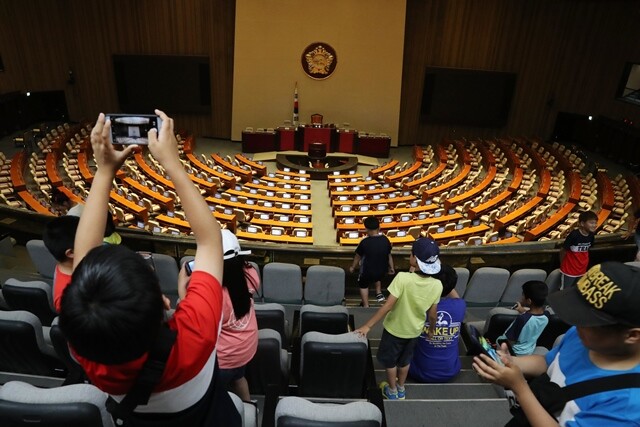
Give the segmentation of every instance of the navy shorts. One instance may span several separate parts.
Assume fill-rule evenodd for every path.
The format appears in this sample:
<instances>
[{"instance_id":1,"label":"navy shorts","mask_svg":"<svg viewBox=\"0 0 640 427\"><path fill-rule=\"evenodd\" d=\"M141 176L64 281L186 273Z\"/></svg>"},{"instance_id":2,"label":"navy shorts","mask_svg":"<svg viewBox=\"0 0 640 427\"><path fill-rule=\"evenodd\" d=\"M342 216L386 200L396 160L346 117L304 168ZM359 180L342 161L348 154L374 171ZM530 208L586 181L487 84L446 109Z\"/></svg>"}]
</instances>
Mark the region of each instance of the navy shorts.
<instances>
[{"instance_id":1,"label":"navy shorts","mask_svg":"<svg viewBox=\"0 0 640 427\"><path fill-rule=\"evenodd\" d=\"M218 380L219 384L227 385L228 384L244 377L245 375L246 365L242 365L244 366L228 369L219 369Z\"/></svg>"},{"instance_id":2,"label":"navy shorts","mask_svg":"<svg viewBox=\"0 0 640 427\"><path fill-rule=\"evenodd\" d=\"M366 289L370 286L383 279L386 273L382 273L378 275L363 274L358 277L358 284L361 289Z\"/></svg>"},{"instance_id":3,"label":"navy shorts","mask_svg":"<svg viewBox=\"0 0 640 427\"><path fill-rule=\"evenodd\" d=\"M384 328L382 335L377 354L378 361L387 369L397 367L401 368L410 365L413 356L413 352L418 339L418 337L406 339L397 337L391 334Z\"/></svg>"}]
</instances>

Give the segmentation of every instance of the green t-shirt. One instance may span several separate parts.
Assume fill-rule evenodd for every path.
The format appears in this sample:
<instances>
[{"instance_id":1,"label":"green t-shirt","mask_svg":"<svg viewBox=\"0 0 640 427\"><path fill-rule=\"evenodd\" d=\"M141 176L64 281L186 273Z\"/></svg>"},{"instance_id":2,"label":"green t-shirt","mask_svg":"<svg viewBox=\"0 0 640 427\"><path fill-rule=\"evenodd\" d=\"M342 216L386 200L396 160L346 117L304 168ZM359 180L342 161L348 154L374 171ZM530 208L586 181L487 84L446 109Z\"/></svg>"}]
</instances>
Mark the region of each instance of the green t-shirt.
<instances>
[{"instance_id":1,"label":"green t-shirt","mask_svg":"<svg viewBox=\"0 0 640 427\"><path fill-rule=\"evenodd\" d=\"M422 331L426 320L426 313L432 305L438 303L443 289L441 282L437 279L423 276L417 273L399 272L388 288L389 293L398 299L395 304L385 318L383 324L385 329L395 337L408 339L418 337Z\"/></svg>"}]
</instances>

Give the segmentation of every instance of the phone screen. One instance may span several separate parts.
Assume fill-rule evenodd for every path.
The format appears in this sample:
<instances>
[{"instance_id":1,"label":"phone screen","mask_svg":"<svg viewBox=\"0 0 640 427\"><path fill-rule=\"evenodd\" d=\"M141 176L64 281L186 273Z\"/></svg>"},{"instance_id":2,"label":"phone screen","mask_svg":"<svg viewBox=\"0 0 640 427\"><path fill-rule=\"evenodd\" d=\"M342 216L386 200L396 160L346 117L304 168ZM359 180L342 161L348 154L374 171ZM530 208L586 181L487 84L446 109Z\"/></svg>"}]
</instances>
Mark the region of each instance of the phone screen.
<instances>
[{"instance_id":1,"label":"phone screen","mask_svg":"<svg viewBox=\"0 0 640 427\"><path fill-rule=\"evenodd\" d=\"M493 360L502 365L503 365L503 363L495 350L491 345L484 337L480 337L479 341L482 347L483 352L493 359Z\"/></svg>"},{"instance_id":2,"label":"phone screen","mask_svg":"<svg viewBox=\"0 0 640 427\"><path fill-rule=\"evenodd\" d=\"M141 145L148 145L148 131L153 128L160 130L163 121L157 116L153 115L146 115L110 114L105 117L111 121L111 143L118 145L130 145L134 144Z\"/></svg>"},{"instance_id":3,"label":"phone screen","mask_svg":"<svg viewBox=\"0 0 640 427\"><path fill-rule=\"evenodd\" d=\"M185 266L186 273L190 276L192 273L194 268L195 262L195 260L190 260L192 261L187 262Z\"/></svg>"}]
</instances>

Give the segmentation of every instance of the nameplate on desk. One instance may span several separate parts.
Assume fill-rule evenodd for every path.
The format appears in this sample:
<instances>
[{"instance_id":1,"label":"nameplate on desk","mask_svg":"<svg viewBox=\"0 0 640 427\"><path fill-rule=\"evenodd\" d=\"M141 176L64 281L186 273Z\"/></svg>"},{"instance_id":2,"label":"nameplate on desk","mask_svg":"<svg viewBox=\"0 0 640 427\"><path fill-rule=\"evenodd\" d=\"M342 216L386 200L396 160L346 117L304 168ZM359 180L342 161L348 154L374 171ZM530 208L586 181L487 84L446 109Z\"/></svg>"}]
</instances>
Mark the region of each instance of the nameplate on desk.
<instances>
[{"instance_id":1,"label":"nameplate on desk","mask_svg":"<svg viewBox=\"0 0 640 427\"><path fill-rule=\"evenodd\" d=\"M300 217L299 220L300 223L309 223L309 218L307 217Z\"/></svg>"},{"instance_id":2,"label":"nameplate on desk","mask_svg":"<svg viewBox=\"0 0 640 427\"><path fill-rule=\"evenodd\" d=\"M310 208L309 205L301 205L300 208L300 210L306 211L311 209Z\"/></svg>"},{"instance_id":3,"label":"nameplate on desk","mask_svg":"<svg viewBox=\"0 0 640 427\"><path fill-rule=\"evenodd\" d=\"M290 209L291 207L292 206L288 203L283 203L282 205L282 209ZM302 209L302 206L301 209L303 210L305 209Z\"/></svg>"},{"instance_id":4,"label":"nameplate on desk","mask_svg":"<svg viewBox=\"0 0 640 427\"><path fill-rule=\"evenodd\" d=\"M307 237L307 235L306 231L296 231L296 237L302 238L303 237Z\"/></svg>"},{"instance_id":5,"label":"nameplate on desk","mask_svg":"<svg viewBox=\"0 0 640 427\"><path fill-rule=\"evenodd\" d=\"M272 229L271 232L272 235L277 236L281 236L283 234L282 231L283 230L277 229Z\"/></svg>"},{"instance_id":6,"label":"nameplate on desk","mask_svg":"<svg viewBox=\"0 0 640 427\"><path fill-rule=\"evenodd\" d=\"M260 219L265 220L269 220L270 218L269 214L262 214L258 217L260 217Z\"/></svg>"}]
</instances>

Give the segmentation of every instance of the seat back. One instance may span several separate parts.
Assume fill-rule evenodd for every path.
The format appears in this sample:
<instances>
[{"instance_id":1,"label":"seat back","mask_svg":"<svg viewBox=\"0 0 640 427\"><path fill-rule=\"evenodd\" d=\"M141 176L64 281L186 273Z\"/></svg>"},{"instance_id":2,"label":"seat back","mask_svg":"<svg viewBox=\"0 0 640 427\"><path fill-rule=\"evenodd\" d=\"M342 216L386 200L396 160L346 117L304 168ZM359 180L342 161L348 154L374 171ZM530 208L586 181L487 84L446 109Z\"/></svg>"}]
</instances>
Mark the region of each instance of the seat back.
<instances>
[{"instance_id":1,"label":"seat back","mask_svg":"<svg viewBox=\"0 0 640 427\"><path fill-rule=\"evenodd\" d=\"M300 267L294 264L273 262L265 265L263 269L263 296L265 302L273 302L285 304L302 304L302 276Z\"/></svg>"},{"instance_id":2,"label":"seat back","mask_svg":"<svg viewBox=\"0 0 640 427\"><path fill-rule=\"evenodd\" d=\"M353 402L344 404L324 403L315 403L299 397L289 396L281 399L278 403L275 414L275 427L380 427L382 423L382 414L379 408L369 402Z\"/></svg>"},{"instance_id":3,"label":"seat back","mask_svg":"<svg viewBox=\"0 0 640 427\"><path fill-rule=\"evenodd\" d=\"M545 281L547 276L545 271L541 269L521 269L516 271L510 276L505 290L500 300L500 305L510 306L519 301L522 295L522 285L527 282L532 280L539 281Z\"/></svg>"},{"instance_id":4,"label":"seat back","mask_svg":"<svg viewBox=\"0 0 640 427\"><path fill-rule=\"evenodd\" d=\"M2 292L6 302L12 310L23 310L34 314L39 318L42 325L46 326L50 326L52 321L57 315L52 305L52 290L50 285L41 281L30 281L24 282L16 279L10 278L5 283L2 288Z\"/></svg>"},{"instance_id":5,"label":"seat back","mask_svg":"<svg viewBox=\"0 0 640 427\"><path fill-rule=\"evenodd\" d=\"M259 330L264 329L271 329L277 331L280 335L283 346L286 346L288 341L286 332L285 309L282 305L275 303L265 303L263 304L255 304L254 308L255 308L256 317Z\"/></svg>"},{"instance_id":6,"label":"seat back","mask_svg":"<svg viewBox=\"0 0 640 427\"><path fill-rule=\"evenodd\" d=\"M43 353L41 349L45 347L41 324L37 316L26 311L0 311L0 371L13 373L63 378L68 374L62 363L53 357Z\"/></svg>"},{"instance_id":7,"label":"seat back","mask_svg":"<svg viewBox=\"0 0 640 427\"><path fill-rule=\"evenodd\" d=\"M309 332L301 338L300 369L300 394L304 396L346 398L359 398L364 397L364 379L367 362L368 345L366 339L352 333L332 335L315 332Z\"/></svg>"},{"instance_id":8,"label":"seat back","mask_svg":"<svg viewBox=\"0 0 640 427\"><path fill-rule=\"evenodd\" d=\"M486 326L484 335L487 339L493 343L496 343L497 338L505 333L506 330L513 321L517 318L518 315L514 310L513 314L509 313L498 313L491 315ZM494 310L500 310L499 308Z\"/></svg>"},{"instance_id":9,"label":"seat back","mask_svg":"<svg viewBox=\"0 0 640 427\"><path fill-rule=\"evenodd\" d=\"M67 369L68 373L67 377L65 380L64 385L81 383L84 383L87 379L83 369L71 355L69 350L68 343L58 324L58 318L55 318L52 323L51 327L49 331L49 336L55 352Z\"/></svg>"},{"instance_id":10,"label":"seat back","mask_svg":"<svg viewBox=\"0 0 640 427\"><path fill-rule=\"evenodd\" d=\"M106 410L105 403L108 396L93 385L85 384L78 384L48 389L36 387L20 381L12 381L5 384L0 390L0 418L3 426L8 427L43 425L50 427L74 427L95 426L110 427L114 425L110 415Z\"/></svg>"},{"instance_id":11,"label":"seat back","mask_svg":"<svg viewBox=\"0 0 640 427\"><path fill-rule=\"evenodd\" d=\"M500 298L503 294L509 278L509 271L503 268L487 267L482 267L475 271L470 280L464 295L464 299L469 307L489 307L496 306L500 300Z\"/></svg>"},{"instance_id":12,"label":"seat back","mask_svg":"<svg viewBox=\"0 0 640 427\"><path fill-rule=\"evenodd\" d=\"M545 281L548 287L549 293L550 294L559 290L561 285L561 273L559 268L550 272Z\"/></svg>"},{"instance_id":13,"label":"seat back","mask_svg":"<svg viewBox=\"0 0 640 427\"><path fill-rule=\"evenodd\" d=\"M458 279L455 288L460 298L463 298L466 290L470 275L469 269L462 267L454 267L455 272L456 271Z\"/></svg>"},{"instance_id":14,"label":"seat back","mask_svg":"<svg viewBox=\"0 0 640 427\"><path fill-rule=\"evenodd\" d=\"M261 301L263 296L262 285L262 279L260 269L257 263L256 263L252 261L248 261L249 264L256 270L260 283L259 289L253 294L254 300Z\"/></svg>"},{"instance_id":15,"label":"seat back","mask_svg":"<svg viewBox=\"0 0 640 427\"><path fill-rule=\"evenodd\" d=\"M340 305L328 307L324 307L307 304L300 308L300 336L312 331L336 335L348 332L349 313L346 307Z\"/></svg>"},{"instance_id":16,"label":"seat back","mask_svg":"<svg viewBox=\"0 0 640 427\"><path fill-rule=\"evenodd\" d=\"M312 304L326 306L337 305L342 303L345 293L345 273L343 269L337 267L316 265L310 267L307 271L304 293L304 299L306 304Z\"/></svg>"},{"instance_id":17,"label":"seat back","mask_svg":"<svg viewBox=\"0 0 640 427\"><path fill-rule=\"evenodd\" d=\"M56 265L57 263L55 259L45 246L43 240L31 240L27 242L26 247L31 260L40 275L46 278L53 279Z\"/></svg>"},{"instance_id":18,"label":"seat back","mask_svg":"<svg viewBox=\"0 0 640 427\"><path fill-rule=\"evenodd\" d=\"M256 353L253 358L246 367L245 376L248 382L251 394L267 394L268 386L275 385L282 394L286 391L287 383L287 351L282 349L282 343L280 333L272 329L259 329L258 347Z\"/></svg>"},{"instance_id":19,"label":"seat back","mask_svg":"<svg viewBox=\"0 0 640 427\"><path fill-rule=\"evenodd\" d=\"M549 321L547 325L539 337L536 344L537 346L541 346L551 350L558 336L562 335L572 326L562 321L557 315L553 314L549 316Z\"/></svg>"},{"instance_id":20,"label":"seat back","mask_svg":"<svg viewBox=\"0 0 640 427\"><path fill-rule=\"evenodd\" d=\"M174 258L168 255L162 254L154 253L152 254L155 271L159 279L160 287L164 295L166 295L174 305L178 297L177 286L179 270L178 266Z\"/></svg>"}]
</instances>

